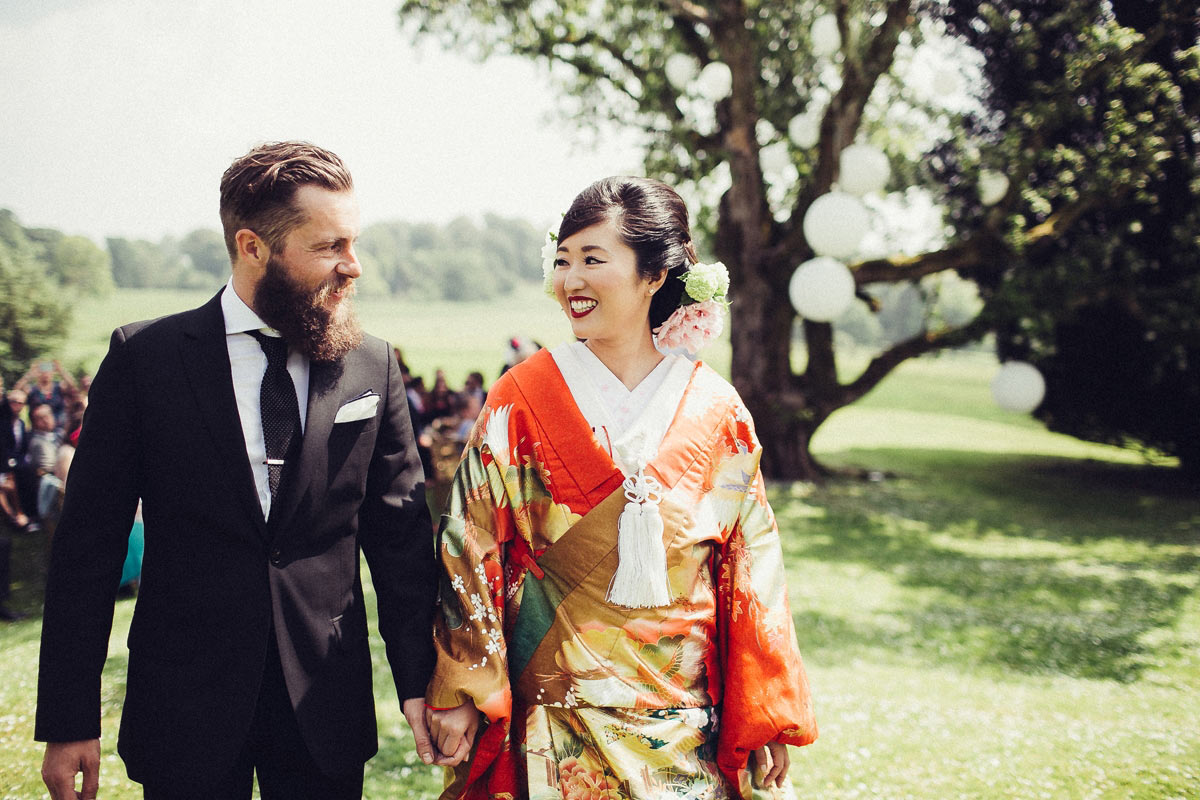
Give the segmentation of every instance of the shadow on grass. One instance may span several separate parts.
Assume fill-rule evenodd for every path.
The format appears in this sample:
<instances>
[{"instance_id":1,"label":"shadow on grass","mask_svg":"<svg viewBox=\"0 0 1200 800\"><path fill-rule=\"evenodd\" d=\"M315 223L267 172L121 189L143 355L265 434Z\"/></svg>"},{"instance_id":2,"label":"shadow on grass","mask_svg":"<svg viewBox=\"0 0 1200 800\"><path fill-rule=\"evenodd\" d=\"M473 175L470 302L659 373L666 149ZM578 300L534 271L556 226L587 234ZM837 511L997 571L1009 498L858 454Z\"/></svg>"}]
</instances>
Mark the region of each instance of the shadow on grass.
<instances>
[{"instance_id":1,"label":"shadow on grass","mask_svg":"<svg viewBox=\"0 0 1200 800\"><path fill-rule=\"evenodd\" d=\"M1200 560L1200 500L1169 476L1148 473L1146 468L1059 459L952 452L907 450L843 454L840 460L881 466L894 476L881 482L836 481L797 498L795 489L777 486L773 493L789 563L804 560L823 565L855 565L883 575L896 592L884 609L866 597L844 599L848 614L797 609L796 621L808 652L842 660L882 649L896 654L955 665L989 665L1033 673L1058 673L1078 677L1134 681L1150 666L1171 658L1180 646L1172 636L1147 636L1176 624L1186 598L1196 591Z\"/></svg>"},{"instance_id":2,"label":"shadow on grass","mask_svg":"<svg viewBox=\"0 0 1200 800\"><path fill-rule=\"evenodd\" d=\"M17 530L6 522L0 522L0 534L12 540L10 563L10 594L7 604L9 608L22 614L28 619L40 616L44 592L46 569L48 562L48 549L44 532L31 533Z\"/></svg>"}]
</instances>

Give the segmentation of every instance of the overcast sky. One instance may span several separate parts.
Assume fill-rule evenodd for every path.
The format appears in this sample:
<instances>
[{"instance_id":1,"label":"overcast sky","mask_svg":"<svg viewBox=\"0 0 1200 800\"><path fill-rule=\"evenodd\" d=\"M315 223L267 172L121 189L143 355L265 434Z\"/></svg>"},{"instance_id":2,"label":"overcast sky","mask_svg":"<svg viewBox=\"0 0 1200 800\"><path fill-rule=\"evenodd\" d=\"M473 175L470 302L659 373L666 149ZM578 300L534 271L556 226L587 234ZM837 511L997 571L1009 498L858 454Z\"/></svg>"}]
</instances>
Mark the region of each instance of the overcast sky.
<instances>
[{"instance_id":1,"label":"overcast sky","mask_svg":"<svg viewBox=\"0 0 1200 800\"><path fill-rule=\"evenodd\" d=\"M309 139L342 155L355 177L364 223L385 219L440 220L492 211L542 224L557 219L575 193L597 177L640 170L640 156L634 137L609 133L596 145L585 145L573 125L559 118L545 67L508 58L480 64L442 51L431 39L416 47L397 25L397 0L357 0L340 4L309 0L0 0L0 96L4 100L0 133L0 208L11 208L26 226L48 226L101 239L107 235L154 238L217 226L218 179L231 160L262 140Z\"/></svg>"}]
</instances>

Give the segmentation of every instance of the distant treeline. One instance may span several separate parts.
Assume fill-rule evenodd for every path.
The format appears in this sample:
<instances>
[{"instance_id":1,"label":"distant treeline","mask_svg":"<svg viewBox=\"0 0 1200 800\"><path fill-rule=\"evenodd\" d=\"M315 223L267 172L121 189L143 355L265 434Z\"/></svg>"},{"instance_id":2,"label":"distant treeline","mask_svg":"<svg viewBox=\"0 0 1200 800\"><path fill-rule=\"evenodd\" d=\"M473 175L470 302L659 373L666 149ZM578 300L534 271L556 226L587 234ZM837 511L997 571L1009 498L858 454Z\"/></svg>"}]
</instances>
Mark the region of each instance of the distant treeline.
<instances>
[{"instance_id":1,"label":"distant treeline","mask_svg":"<svg viewBox=\"0 0 1200 800\"><path fill-rule=\"evenodd\" d=\"M488 214L479 222L463 217L442 225L431 223L383 222L365 227L356 249L365 271L358 288L361 294L376 296L401 296L411 299L479 300L507 293L514 284L541 281L540 251L543 235L525 220ZM48 281L75 294L104 294L112 288L212 288L227 279L231 267L221 232L214 229L197 229L181 237L166 236L158 241L109 237L102 248L86 237L66 235L54 229L22 227L11 210L0 209L0 245L21 253L21 259L38 264Z\"/></svg>"}]
</instances>

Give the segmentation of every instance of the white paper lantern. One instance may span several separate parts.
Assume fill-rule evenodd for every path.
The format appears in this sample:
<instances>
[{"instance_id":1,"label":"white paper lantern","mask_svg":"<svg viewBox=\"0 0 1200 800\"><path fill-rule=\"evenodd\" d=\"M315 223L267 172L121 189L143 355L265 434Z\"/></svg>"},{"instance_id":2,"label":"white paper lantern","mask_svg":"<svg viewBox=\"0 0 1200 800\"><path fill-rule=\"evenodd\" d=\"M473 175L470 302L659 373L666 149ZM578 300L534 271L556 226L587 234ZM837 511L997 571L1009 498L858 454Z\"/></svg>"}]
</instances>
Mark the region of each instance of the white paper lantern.
<instances>
[{"instance_id":1,"label":"white paper lantern","mask_svg":"<svg viewBox=\"0 0 1200 800\"><path fill-rule=\"evenodd\" d=\"M962 86L962 80L960 74L955 70L949 67L939 67L933 71L930 81L930 87L935 99L944 98L958 94Z\"/></svg>"},{"instance_id":2,"label":"white paper lantern","mask_svg":"<svg viewBox=\"0 0 1200 800\"><path fill-rule=\"evenodd\" d=\"M760 165L765 176L777 176L783 174L792 163L787 141L778 141L760 149Z\"/></svg>"},{"instance_id":3,"label":"white paper lantern","mask_svg":"<svg viewBox=\"0 0 1200 800\"><path fill-rule=\"evenodd\" d=\"M978 187L980 199L984 205L991 206L1001 201L1007 193L1010 185L1007 176L1002 173L991 170L983 170L980 175Z\"/></svg>"},{"instance_id":4,"label":"white paper lantern","mask_svg":"<svg viewBox=\"0 0 1200 800\"><path fill-rule=\"evenodd\" d=\"M669 82L678 90L683 91L697 76L699 68L695 59L685 53L674 53L668 57L664 67L665 74Z\"/></svg>"},{"instance_id":5,"label":"white paper lantern","mask_svg":"<svg viewBox=\"0 0 1200 800\"><path fill-rule=\"evenodd\" d=\"M855 283L852 273L844 264L833 258L819 256L803 263L797 268L789 282L789 297L798 314L807 319L817 322L829 322L842 315L849 307L855 297Z\"/></svg>"},{"instance_id":6,"label":"white paper lantern","mask_svg":"<svg viewBox=\"0 0 1200 800\"><path fill-rule=\"evenodd\" d=\"M869 193L883 190L890 174L890 165L885 153L872 145L856 144L845 148L840 155L840 169L838 182L840 189L853 195L861 196Z\"/></svg>"},{"instance_id":7,"label":"white paper lantern","mask_svg":"<svg viewBox=\"0 0 1200 800\"><path fill-rule=\"evenodd\" d=\"M813 54L818 57L824 57L832 55L841 48L841 38L836 17L832 14L825 14L815 19L811 29L811 45Z\"/></svg>"},{"instance_id":8,"label":"white paper lantern","mask_svg":"<svg viewBox=\"0 0 1200 800\"><path fill-rule=\"evenodd\" d=\"M808 208L803 221L803 231L808 244L816 254L841 259L848 258L854 254L866 233L870 223L868 211L859 199L844 192L831 192L817 198Z\"/></svg>"},{"instance_id":9,"label":"white paper lantern","mask_svg":"<svg viewBox=\"0 0 1200 800\"><path fill-rule=\"evenodd\" d=\"M815 115L803 114L798 114L788 123L788 135L792 142L801 149L807 149L813 147L818 143L820 134L820 121Z\"/></svg>"},{"instance_id":10,"label":"white paper lantern","mask_svg":"<svg viewBox=\"0 0 1200 800\"><path fill-rule=\"evenodd\" d=\"M729 66L722 62L716 61L708 64L700 71L697 80L698 93L706 99L714 103L729 95L732 87L732 75Z\"/></svg>"},{"instance_id":11,"label":"white paper lantern","mask_svg":"<svg viewBox=\"0 0 1200 800\"><path fill-rule=\"evenodd\" d=\"M1038 407L1044 398L1046 388L1045 381L1039 370L1028 362L1010 361L1002 365L992 380L991 389L995 403L1005 410L1022 413L1029 413Z\"/></svg>"}]
</instances>

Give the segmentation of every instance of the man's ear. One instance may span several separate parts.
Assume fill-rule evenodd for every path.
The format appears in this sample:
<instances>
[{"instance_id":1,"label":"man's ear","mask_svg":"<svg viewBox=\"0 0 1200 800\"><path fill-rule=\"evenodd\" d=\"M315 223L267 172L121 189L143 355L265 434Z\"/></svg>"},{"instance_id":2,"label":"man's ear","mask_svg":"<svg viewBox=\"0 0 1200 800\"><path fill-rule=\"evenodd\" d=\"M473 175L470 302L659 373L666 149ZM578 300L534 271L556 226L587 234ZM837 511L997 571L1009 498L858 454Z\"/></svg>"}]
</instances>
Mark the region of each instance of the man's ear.
<instances>
[{"instance_id":1,"label":"man's ear","mask_svg":"<svg viewBox=\"0 0 1200 800\"><path fill-rule=\"evenodd\" d=\"M270 249L262 238L253 231L247 228L241 228L235 235L235 241L237 248L238 260L258 270L263 269L271 254Z\"/></svg>"}]
</instances>

